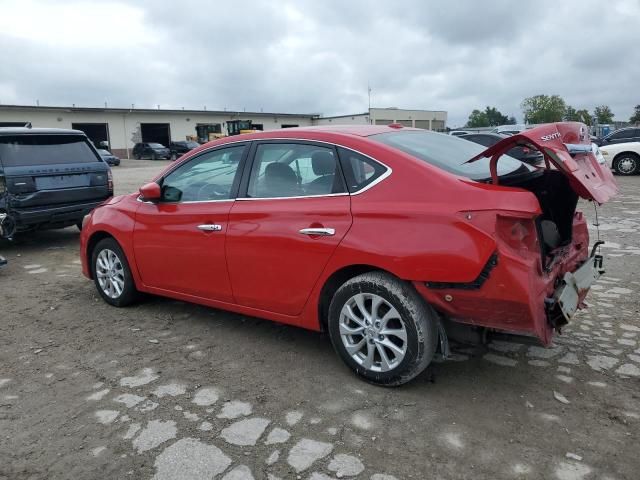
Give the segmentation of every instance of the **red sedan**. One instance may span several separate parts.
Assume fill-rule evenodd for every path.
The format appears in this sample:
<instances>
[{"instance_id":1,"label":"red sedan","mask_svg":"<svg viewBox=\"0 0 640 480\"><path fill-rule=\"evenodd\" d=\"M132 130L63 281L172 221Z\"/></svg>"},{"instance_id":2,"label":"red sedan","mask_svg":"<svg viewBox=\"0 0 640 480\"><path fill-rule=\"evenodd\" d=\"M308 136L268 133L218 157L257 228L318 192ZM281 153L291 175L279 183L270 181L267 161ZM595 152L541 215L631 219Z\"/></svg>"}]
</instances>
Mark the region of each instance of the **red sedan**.
<instances>
[{"instance_id":1,"label":"red sedan","mask_svg":"<svg viewBox=\"0 0 640 480\"><path fill-rule=\"evenodd\" d=\"M81 257L84 275L94 280L99 293L107 303L120 307L132 303L139 292L156 294L329 333L336 351L355 372L376 384L397 385L407 382L426 368L438 350L447 356L449 339L465 324L477 332L507 332L535 337L545 346L582 305L587 291L601 273L601 257L590 249L586 220L576 208L579 197L602 204L618 191L612 175L581 123L560 123L543 126L509 137L488 149L456 137L396 125L299 128L223 138L191 151L137 193L112 198L85 218L81 239ZM537 169L503 154L517 145L540 150L546 163Z\"/></svg>"}]
</instances>

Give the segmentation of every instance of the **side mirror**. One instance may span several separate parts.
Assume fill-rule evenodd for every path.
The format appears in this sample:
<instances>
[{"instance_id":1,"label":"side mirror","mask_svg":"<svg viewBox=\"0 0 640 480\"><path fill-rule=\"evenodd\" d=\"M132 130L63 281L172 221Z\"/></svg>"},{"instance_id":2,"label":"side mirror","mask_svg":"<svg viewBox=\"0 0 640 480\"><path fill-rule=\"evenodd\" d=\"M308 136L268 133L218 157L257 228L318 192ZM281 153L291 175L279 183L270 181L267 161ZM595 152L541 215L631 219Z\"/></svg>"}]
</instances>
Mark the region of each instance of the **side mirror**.
<instances>
[{"instance_id":1,"label":"side mirror","mask_svg":"<svg viewBox=\"0 0 640 480\"><path fill-rule=\"evenodd\" d=\"M151 182L144 185L139 189L140 196L143 201L149 201L154 202L160 200L161 196L161 189L159 185L155 182Z\"/></svg>"}]
</instances>

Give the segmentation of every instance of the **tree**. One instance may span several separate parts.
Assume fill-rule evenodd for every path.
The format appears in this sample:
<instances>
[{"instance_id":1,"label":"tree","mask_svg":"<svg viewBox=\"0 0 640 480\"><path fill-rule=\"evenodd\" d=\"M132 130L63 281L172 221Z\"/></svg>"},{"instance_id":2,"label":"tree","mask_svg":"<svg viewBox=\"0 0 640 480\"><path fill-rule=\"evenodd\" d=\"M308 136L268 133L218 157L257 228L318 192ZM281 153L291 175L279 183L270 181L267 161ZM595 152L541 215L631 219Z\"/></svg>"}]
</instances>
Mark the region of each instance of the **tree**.
<instances>
[{"instance_id":1,"label":"tree","mask_svg":"<svg viewBox=\"0 0 640 480\"><path fill-rule=\"evenodd\" d=\"M521 105L524 115L524 119L525 123L533 124L557 122L562 120L565 114L566 108L565 102L559 95L536 95L532 97L525 98Z\"/></svg>"},{"instance_id":2,"label":"tree","mask_svg":"<svg viewBox=\"0 0 640 480\"><path fill-rule=\"evenodd\" d=\"M474 109L469 116L466 126L474 128L480 127L484 127L489 126L488 121L485 114L478 109Z\"/></svg>"},{"instance_id":3,"label":"tree","mask_svg":"<svg viewBox=\"0 0 640 480\"><path fill-rule=\"evenodd\" d=\"M612 123L614 115L609 106L605 105L601 105L594 108L594 114L599 124L605 124Z\"/></svg>"},{"instance_id":4,"label":"tree","mask_svg":"<svg viewBox=\"0 0 640 480\"><path fill-rule=\"evenodd\" d=\"M565 114L564 112L563 120L568 121L579 121L579 118L577 114L577 110L573 107L569 105L567 105L565 109Z\"/></svg>"},{"instance_id":5,"label":"tree","mask_svg":"<svg viewBox=\"0 0 640 480\"><path fill-rule=\"evenodd\" d=\"M581 109L576 111L576 115L577 119L576 121L582 122L588 126L591 126L592 120L592 118L590 114L587 109Z\"/></svg>"},{"instance_id":6,"label":"tree","mask_svg":"<svg viewBox=\"0 0 640 480\"><path fill-rule=\"evenodd\" d=\"M631 116L629 120L630 122L635 124L640 123L640 105L636 105L634 110L634 114Z\"/></svg>"},{"instance_id":7,"label":"tree","mask_svg":"<svg viewBox=\"0 0 640 480\"><path fill-rule=\"evenodd\" d=\"M489 126L494 126L505 125L509 121L508 117L504 115L494 107L487 106L484 113L486 115Z\"/></svg>"},{"instance_id":8,"label":"tree","mask_svg":"<svg viewBox=\"0 0 640 480\"><path fill-rule=\"evenodd\" d=\"M496 126L515 123L515 119L512 117L510 118L504 115L496 108L487 106L483 112L475 108L469 116L466 126L472 128ZM513 123L509 122L513 119Z\"/></svg>"}]
</instances>

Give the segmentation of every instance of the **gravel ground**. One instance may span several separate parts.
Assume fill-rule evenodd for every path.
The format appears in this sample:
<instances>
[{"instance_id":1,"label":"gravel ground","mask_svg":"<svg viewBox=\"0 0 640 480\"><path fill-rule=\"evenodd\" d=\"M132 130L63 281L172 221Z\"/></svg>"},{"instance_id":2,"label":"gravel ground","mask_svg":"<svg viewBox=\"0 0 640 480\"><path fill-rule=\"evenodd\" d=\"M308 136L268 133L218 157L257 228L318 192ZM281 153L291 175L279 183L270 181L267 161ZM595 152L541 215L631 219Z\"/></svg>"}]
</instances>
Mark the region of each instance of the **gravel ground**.
<instances>
[{"instance_id":1,"label":"gravel ground","mask_svg":"<svg viewBox=\"0 0 640 480\"><path fill-rule=\"evenodd\" d=\"M640 355L639 284L640 248L640 177L619 179L622 194L600 209L601 236L608 242L604 249L606 273L588 296L589 309L581 312L550 350L502 341L475 348L456 347L452 360L438 363L413 382L399 389L376 388L355 378L332 351L328 337L312 332L154 296L129 309L114 309L99 299L93 284L81 276L78 255L78 232L73 228L36 234L13 243L0 242L0 249L10 262L0 276L0 479L139 478L172 479L303 479L354 478L372 480L413 479L636 479L640 470ZM154 175L165 162L126 161L114 170L118 193L132 191ZM592 217L592 205L581 206Z\"/></svg>"}]
</instances>

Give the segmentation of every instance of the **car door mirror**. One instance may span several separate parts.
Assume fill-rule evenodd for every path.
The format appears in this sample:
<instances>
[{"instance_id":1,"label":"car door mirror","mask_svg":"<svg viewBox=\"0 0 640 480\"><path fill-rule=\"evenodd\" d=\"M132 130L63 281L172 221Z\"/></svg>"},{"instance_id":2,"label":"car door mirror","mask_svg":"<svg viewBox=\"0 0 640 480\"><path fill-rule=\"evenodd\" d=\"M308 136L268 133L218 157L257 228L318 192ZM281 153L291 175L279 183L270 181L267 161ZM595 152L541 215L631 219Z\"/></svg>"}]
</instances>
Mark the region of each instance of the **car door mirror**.
<instances>
[{"instance_id":1,"label":"car door mirror","mask_svg":"<svg viewBox=\"0 0 640 480\"><path fill-rule=\"evenodd\" d=\"M151 182L140 187L139 191L142 201L149 201L154 202L160 200L161 196L161 189L159 185L155 182Z\"/></svg>"}]
</instances>

